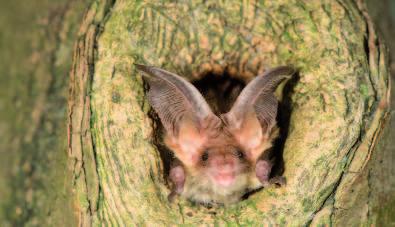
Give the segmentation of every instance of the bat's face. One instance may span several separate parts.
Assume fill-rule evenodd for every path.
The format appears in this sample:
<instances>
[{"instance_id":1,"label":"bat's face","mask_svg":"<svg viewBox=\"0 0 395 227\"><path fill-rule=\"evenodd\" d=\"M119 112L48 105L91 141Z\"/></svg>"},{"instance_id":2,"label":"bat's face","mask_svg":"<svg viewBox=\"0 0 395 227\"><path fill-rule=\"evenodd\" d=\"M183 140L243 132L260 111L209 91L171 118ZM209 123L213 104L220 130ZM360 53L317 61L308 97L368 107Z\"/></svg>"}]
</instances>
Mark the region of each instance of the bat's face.
<instances>
[{"instance_id":1,"label":"bat's face","mask_svg":"<svg viewBox=\"0 0 395 227\"><path fill-rule=\"evenodd\" d=\"M248 191L262 186L260 179L267 181L271 170L271 165L267 166L261 164L257 165L259 156L266 150L271 147L272 137L266 138L262 133L258 122L253 118L245 121L243 127L235 128L228 122L232 122L231 115L222 115L221 118L213 117L210 119L205 119L204 127L198 130L186 120L182 127L179 128L177 138L168 134L165 138L165 143L174 153L183 165L182 169L178 168L172 169L178 171L178 175L183 179L171 177L171 181L176 182L180 194L195 201L206 203L215 202L225 204L236 202ZM257 166L261 166L259 173L256 172Z\"/></svg>"},{"instance_id":2,"label":"bat's face","mask_svg":"<svg viewBox=\"0 0 395 227\"><path fill-rule=\"evenodd\" d=\"M210 180L214 184L220 187L229 187L235 184L237 176L242 175L250 169L249 164L245 158L243 153L240 148L238 148L229 144L222 147L209 147L204 150L201 155L198 168L200 168L200 171L204 171L204 173Z\"/></svg>"},{"instance_id":3,"label":"bat's face","mask_svg":"<svg viewBox=\"0 0 395 227\"><path fill-rule=\"evenodd\" d=\"M190 174L207 178L211 184L216 187L231 187L239 183L242 176L247 177L247 173L251 171L251 165L253 162L248 155L231 134L223 128L219 128L216 133L214 132L208 137L203 146L199 147L193 162L189 167L188 170Z\"/></svg>"},{"instance_id":4,"label":"bat's face","mask_svg":"<svg viewBox=\"0 0 395 227\"><path fill-rule=\"evenodd\" d=\"M277 85L286 77L281 75L293 73L293 69L286 67L280 67L270 71L256 78L247 85L240 94L230 111L219 116L214 114L203 97L193 85L181 77L174 74L158 68L136 65L139 69L145 72L150 86L148 95L150 103L159 116L166 131L165 142L183 164L183 168L174 168L169 171L175 183L177 193L181 193L190 199L202 202L210 202L229 203L238 201L248 188L256 188L256 182L268 182L271 166L267 161L258 160L264 151L271 147L271 143L273 139L278 104L273 92Z\"/></svg>"}]
</instances>

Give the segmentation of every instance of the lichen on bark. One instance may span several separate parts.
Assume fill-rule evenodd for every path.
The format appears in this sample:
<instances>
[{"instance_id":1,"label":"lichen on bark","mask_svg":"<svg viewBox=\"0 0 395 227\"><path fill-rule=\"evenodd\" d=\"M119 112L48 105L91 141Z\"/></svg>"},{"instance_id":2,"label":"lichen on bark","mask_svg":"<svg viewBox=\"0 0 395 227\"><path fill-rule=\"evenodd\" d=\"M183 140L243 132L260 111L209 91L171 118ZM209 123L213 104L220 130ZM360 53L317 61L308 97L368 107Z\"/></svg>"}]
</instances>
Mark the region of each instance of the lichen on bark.
<instances>
[{"instance_id":1,"label":"lichen on bark","mask_svg":"<svg viewBox=\"0 0 395 227\"><path fill-rule=\"evenodd\" d=\"M72 96L71 102L76 102L78 96L83 99L76 105L72 105L70 113L82 111L84 116L78 118L87 124L82 127L89 134L80 134L82 146L87 146L96 184L91 185L83 180L87 175L81 177L80 197L96 204L93 209L80 213L89 218L88 223L104 223L121 225L136 224L200 224L204 221L210 224L236 224L240 225L279 224L305 225L314 224L347 223L342 212L350 208L348 185L353 185L368 161L388 111L388 77L386 57L383 45L377 38L360 2L323 0L306 3L299 1L232 2L200 1L171 3L167 2L124 1L115 1L111 9L98 14L101 28L81 40L75 51L90 51L87 57L75 58L76 68L83 66L85 70L72 72L72 77L85 79L71 86L76 90L81 83L82 87L77 96ZM290 126L283 153L287 186L280 188L270 187L254 194L246 200L227 208L220 207L210 209L181 200L171 204L165 199L169 192L162 177L163 167L159 154L152 142L154 123L148 115L150 109L146 100L142 81L132 63L143 63L162 67L186 77L191 80L200 78L209 71L219 75L226 72L231 76L247 80L269 68L280 65L292 65L298 68L300 77L291 96ZM79 166L83 164L85 148L71 146L70 154L78 154ZM369 212L358 215L358 222L370 224L374 217ZM92 8L93 13L99 6L112 5L99 0ZM70 129L72 136L75 130L82 129L74 126ZM94 196L89 198L90 190L96 190ZM74 125L75 118L71 118L70 125ZM356 188L358 196L363 188ZM81 200L79 206L87 208ZM89 34L88 28L83 34Z\"/></svg>"}]
</instances>

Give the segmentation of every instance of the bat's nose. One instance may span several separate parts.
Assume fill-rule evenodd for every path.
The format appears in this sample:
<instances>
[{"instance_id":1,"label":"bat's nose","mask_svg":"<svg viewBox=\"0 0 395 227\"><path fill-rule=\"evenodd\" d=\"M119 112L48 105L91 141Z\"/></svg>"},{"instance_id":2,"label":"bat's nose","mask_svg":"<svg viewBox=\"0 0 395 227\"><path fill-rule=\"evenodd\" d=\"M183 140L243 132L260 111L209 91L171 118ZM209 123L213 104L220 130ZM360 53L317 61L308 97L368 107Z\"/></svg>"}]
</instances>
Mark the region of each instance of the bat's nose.
<instances>
[{"instance_id":1,"label":"bat's nose","mask_svg":"<svg viewBox=\"0 0 395 227\"><path fill-rule=\"evenodd\" d=\"M235 171L236 163L235 158L230 154L218 154L211 158L211 164L213 173L212 173L216 183L217 183L222 186L230 186L233 182L234 184L236 173L236 169Z\"/></svg>"},{"instance_id":2,"label":"bat's nose","mask_svg":"<svg viewBox=\"0 0 395 227\"><path fill-rule=\"evenodd\" d=\"M219 172L226 172L233 171L234 168L236 163L235 160L235 159L232 154L219 154L212 157L212 166L218 169Z\"/></svg>"}]
</instances>

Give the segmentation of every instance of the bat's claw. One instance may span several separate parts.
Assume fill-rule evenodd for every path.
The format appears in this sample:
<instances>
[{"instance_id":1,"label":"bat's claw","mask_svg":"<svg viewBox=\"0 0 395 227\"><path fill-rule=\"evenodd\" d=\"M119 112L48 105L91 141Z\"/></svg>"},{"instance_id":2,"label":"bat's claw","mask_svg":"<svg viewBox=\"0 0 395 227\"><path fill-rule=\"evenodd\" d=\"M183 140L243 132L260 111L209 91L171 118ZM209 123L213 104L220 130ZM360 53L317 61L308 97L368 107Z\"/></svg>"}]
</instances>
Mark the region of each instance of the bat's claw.
<instances>
[{"instance_id":1,"label":"bat's claw","mask_svg":"<svg viewBox=\"0 0 395 227\"><path fill-rule=\"evenodd\" d=\"M173 190L174 191L170 191L172 192L168 195L168 199L169 203L173 203L176 198L177 198L178 194L178 193Z\"/></svg>"},{"instance_id":2,"label":"bat's claw","mask_svg":"<svg viewBox=\"0 0 395 227\"><path fill-rule=\"evenodd\" d=\"M256 175L260 182L262 183L263 187L268 187L273 184L278 187L284 186L286 184L286 180L285 177L281 176L276 176L272 178L270 178L271 169L273 165L273 161L263 160L259 160L256 165Z\"/></svg>"},{"instance_id":3,"label":"bat's claw","mask_svg":"<svg viewBox=\"0 0 395 227\"><path fill-rule=\"evenodd\" d=\"M271 178L269 181L270 184L274 184L277 187L285 186L286 184L286 178L282 176L278 176Z\"/></svg>"},{"instance_id":4,"label":"bat's claw","mask_svg":"<svg viewBox=\"0 0 395 227\"><path fill-rule=\"evenodd\" d=\"M182 166L175 166L170 169L169 178L173 186L172 187L171 193L168 196L168 200L169 202L173 202L178 195L182 193L184 187L185 179L185 174L184 170Z\"/></svg>"},{"instance_id":5,"label":"bat's claw","mask_svg":"<svg viewBox=\"0 0 395 227\"><path fill-rule=\"evenodd\" d=\"M272 165L273 164L269 161L265 160L260 160L256 163L255 172L256 170L256 175L259 180L263 185L265 187L266 187L270 185L269 180L269 176L271 171Z\"/></svg>"},{"instance_id":6,"label":"bat's claw","mask_svg":"<svg viewBox=\"0 0 395 227\"><path fill-rule=\"evenodd\" d=\"M281 187L286 185L286 178L282 176L277 176L275 177L274 177L269 180L261 181L262 184L265 188L270 186L273 185L277 187Z\"/></svg>"}]
</instances>

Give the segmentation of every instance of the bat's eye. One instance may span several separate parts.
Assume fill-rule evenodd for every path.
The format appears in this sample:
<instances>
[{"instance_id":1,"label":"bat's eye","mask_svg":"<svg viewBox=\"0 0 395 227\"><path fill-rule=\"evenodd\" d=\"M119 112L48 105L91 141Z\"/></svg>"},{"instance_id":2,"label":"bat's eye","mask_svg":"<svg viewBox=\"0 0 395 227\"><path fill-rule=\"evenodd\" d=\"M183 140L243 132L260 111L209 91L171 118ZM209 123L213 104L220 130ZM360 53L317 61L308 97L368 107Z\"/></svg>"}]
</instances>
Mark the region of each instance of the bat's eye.
<instances>
[{"instance_id":1,"label":"bat's eye","mask_svg":"<svg viewBox=\"0 0 395 227\"><path fill-rule=\"evenodd\" d=\"M236 154L239 159L243 159L244 158L244 154L241 150L237 150L236 153Z\"/></svg>"},{"instance_id":2,"label":"bat's eye","mask_svg":"<svg viewBox=\"0 0 395 227\"><path fill-rule=\"evenodd\" d=\"M203 161L207 161L209 156L207 149L206 152L205 150L201 157L202 162Z\"/></svg>"}]
</instances>

